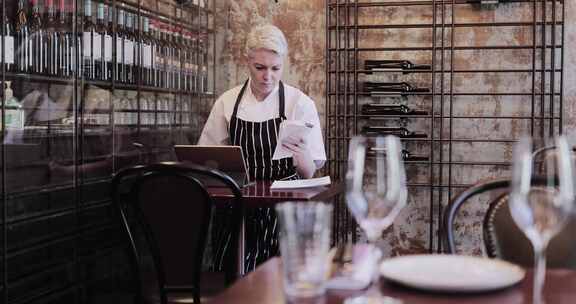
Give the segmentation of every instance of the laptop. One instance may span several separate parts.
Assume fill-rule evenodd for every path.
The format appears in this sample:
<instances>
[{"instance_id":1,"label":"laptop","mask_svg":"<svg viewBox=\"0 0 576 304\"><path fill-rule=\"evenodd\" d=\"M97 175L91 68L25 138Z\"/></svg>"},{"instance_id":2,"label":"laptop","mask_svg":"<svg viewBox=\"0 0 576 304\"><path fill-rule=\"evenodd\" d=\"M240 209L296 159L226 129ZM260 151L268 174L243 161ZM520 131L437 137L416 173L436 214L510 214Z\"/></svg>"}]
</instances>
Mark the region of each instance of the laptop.
<instances>
[{"instance_id":1,"label":"laptop","mask_svg":"<svg viewBox=\"0 0 576 304\"><path fill-rule=\"evenodd\" d=\"M224 146L202 145L175 145L174 147L176 156L178 161L191 163L219 170L229 175L241 187L247 186L249 182L245 161L243 157L241 146ZM199 179L207 186L225 186L220 182L214 179L204 177Z\"/></svg>"}]
</instances>

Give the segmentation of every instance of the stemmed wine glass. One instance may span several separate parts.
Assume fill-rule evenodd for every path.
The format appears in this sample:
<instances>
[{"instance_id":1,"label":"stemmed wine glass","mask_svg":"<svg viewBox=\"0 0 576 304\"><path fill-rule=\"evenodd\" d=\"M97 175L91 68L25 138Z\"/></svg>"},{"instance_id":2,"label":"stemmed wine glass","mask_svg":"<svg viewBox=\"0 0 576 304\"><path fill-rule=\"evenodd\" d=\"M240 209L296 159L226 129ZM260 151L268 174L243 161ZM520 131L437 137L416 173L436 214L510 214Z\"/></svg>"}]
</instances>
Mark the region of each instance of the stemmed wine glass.
<instances>
[{"instance_id":1,"label":"stemmed wine glass","mask_svg":"<svg viewBox=\"0 0 576 304\"><path fill-rule=\"evenodd\" d=\"M357 222L366 234L368 240L371 244L371 250L375 250L378 257L382 255L376 243L380 238L384 230L392 224L394 220L406 204L407 196L405 172L401 155L401 144L399 138L394 136L381 136L368 138L361 136L355 136L350 140L348 166L346 177L346 203ZM346 303L363 304L361 303L382 304L400 303L396 299L382 296L378 288L375 288L375 292L358 297L347 299ZM379 277L375 275L371 278L375 280Z\"/></svg>"},{"instance_id":2,"label":"stemmed wine glass","mask_svg":"<svg viewBox=\"0 0 576 304\"><path fill-rule=\"evenodd\" d=\"M532 244L534 252L535 266L533 293L533 303L539 304L543 303L542 290L544 285L546 264L546 248L551 238L558 233L567 221L573 208L574 192L574 169L569 145L565 137L561 136L556 139L554 149L554 157L547 157L542 160L541 172L535 172L530 138L526 137L521 138L514 148L513 159L512 183L509 206L514 221L525 234Z\"/></svg>"}]
</instances>

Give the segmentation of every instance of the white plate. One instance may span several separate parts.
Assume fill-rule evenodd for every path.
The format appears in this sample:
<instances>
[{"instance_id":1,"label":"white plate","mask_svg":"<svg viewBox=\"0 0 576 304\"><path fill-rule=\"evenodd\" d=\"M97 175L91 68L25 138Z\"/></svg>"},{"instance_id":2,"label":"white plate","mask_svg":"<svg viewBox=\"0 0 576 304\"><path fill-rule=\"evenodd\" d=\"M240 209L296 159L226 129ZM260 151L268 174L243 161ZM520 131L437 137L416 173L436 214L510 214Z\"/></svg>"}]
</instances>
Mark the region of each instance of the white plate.
<instances>
[{"instance_id":1,"label":"white plate","mask_svg":"<svg viewBox=\"0 0 576 304\"><path fill-rule=\"evenodd\" d=\"M476 292L500 289L516 284L524 278L525 272L521 267L501 260L459 255L408 255L387 259L380 266L380 273L384 278L410 287L434 291L451 292Z\"/></svg>"}]
</instances>

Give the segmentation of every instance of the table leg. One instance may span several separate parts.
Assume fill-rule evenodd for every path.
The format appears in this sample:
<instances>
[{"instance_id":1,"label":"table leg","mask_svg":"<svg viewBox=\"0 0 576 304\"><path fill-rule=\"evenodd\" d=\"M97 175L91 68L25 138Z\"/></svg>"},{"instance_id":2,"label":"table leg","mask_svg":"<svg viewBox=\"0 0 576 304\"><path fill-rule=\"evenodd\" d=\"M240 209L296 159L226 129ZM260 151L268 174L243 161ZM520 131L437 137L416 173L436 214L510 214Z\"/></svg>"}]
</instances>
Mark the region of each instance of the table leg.
<instances>
[{"instance_id":1,"label":"table leg","mask_svg":"<svg viewBox=\"0 0 576 304\"><path fill-rule=\"evenodd\" d=\"M238 277L240 278L244 276L245 272L245 268L244 264L245 258L245 216L246 215L242 214L240 226L238 245Z\"/></svg>"}]
</instances>

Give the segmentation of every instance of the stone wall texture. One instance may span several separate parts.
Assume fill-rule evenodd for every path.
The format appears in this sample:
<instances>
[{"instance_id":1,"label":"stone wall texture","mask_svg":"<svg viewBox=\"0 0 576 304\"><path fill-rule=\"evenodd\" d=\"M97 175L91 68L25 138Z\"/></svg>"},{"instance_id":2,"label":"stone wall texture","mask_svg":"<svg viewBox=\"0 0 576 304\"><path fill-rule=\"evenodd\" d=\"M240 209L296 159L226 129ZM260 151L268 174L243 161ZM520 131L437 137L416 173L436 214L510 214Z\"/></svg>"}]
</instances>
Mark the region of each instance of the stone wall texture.
<instances>
[{"instance_id":1,"label":"stone wall texture","mask_svg":"<svg viewBox=\"0 0 576 304\"><path fill-rule=\"evenodd\" d=\"M219 94L245 80L248 74L244 64L244 43L246 34L253 25L264 22L275 24L285 32L290 48L283 81L299 88L314 99L325 127L334 128L331 121L325 121L326 89L326 4L324 0L229 0L216 2L215 19L217 36L216 49L216 93ZM385 234L384 245L390 255L428 251L430 247L429 236L433 235L433 248L437 247L437 210L463 188L454 187L449 191L434 191L434 205L431 211L429 188L412 188L409 205ZM520 119L468 119L443 120L444 127L439 129L440 119L435 122L434 137L461 139L468 138L502 140L514 140L529 128L529 121ZM456 73L452 79L448 76L444 78L444 91L452 87L454 93L470 92L531 93L531 73ZM461 116L515 116L530 115L530 96L455 96L451 108L444 102L443 112ZM529 69L532 63L532 49L526 50L470 50L456 52L452 59L448 53L444 54L444 69L450 69L451 61L455 70L508 68ZM576 1L565 1L563 129L569 134L576 125L576 72L576 28L573 16L576 16ZM531 45L533 32L530 27L510 26L506 27L486 27L458 28L454 33L455 46L490 45ZM472 162L509 161L511 157L511 143L462 142L454 141L452 145L444 144L433 149L444 152L442 158L436 153L435 161L448 161ZM495 6L458 5L454 12L456 22L470 23L518 21L532 22L532 6L528 3L504 3ZM415 29L409 30L359 30L359 47L406 46L430 46L433 41L430 29ZM430 6L405 8L391 7L359 10L360 23L368 25L387 24L431 24L435 18ZM438 175L439 166L434 168L435 184L468 185L488 178L509 176L509 166L486 166L452 165L443 167L443 176ZM481 230L484 206L463 209L464 219L458 222L458 235L464 252L479 254L483 253ZM360 53L358 60L384 58L408 59L417 62L431 62L431 51L422 52ZM359 75L359 81L393 81L406 80L419 86L431 85L430 75L407 75ZM427 165L411 165L407 167L410 182L429 182ZM430 120L391 122L404 125L413 130L430 130ZM410 107L430 110L431 97L415 97L409 100ZM425 154L429 149L429 143L410 142L406 147L416 154ZM447 6L444 13L437 12L436 21L451 23L451 8ZM452 33L448 27L444 34L445 46L449 46ZM436 55L436 69L442 69L440 51ZM385 102L406 103L403 98L393 98ZM437 76L435 85L438 91L443 84ZM437 31L436 41L442 41L442 32ZM430 232L429 224L432 219L435 231ZM435 111L440 112L439 102L437 97ZM369 97L358 102L374 102ZM535 81L538 88L541 79L538 75ZM556 38L560 39L562 33L558 30ZM451 121L452 128L447 127Z\"/></svg>"}]
</instances>

